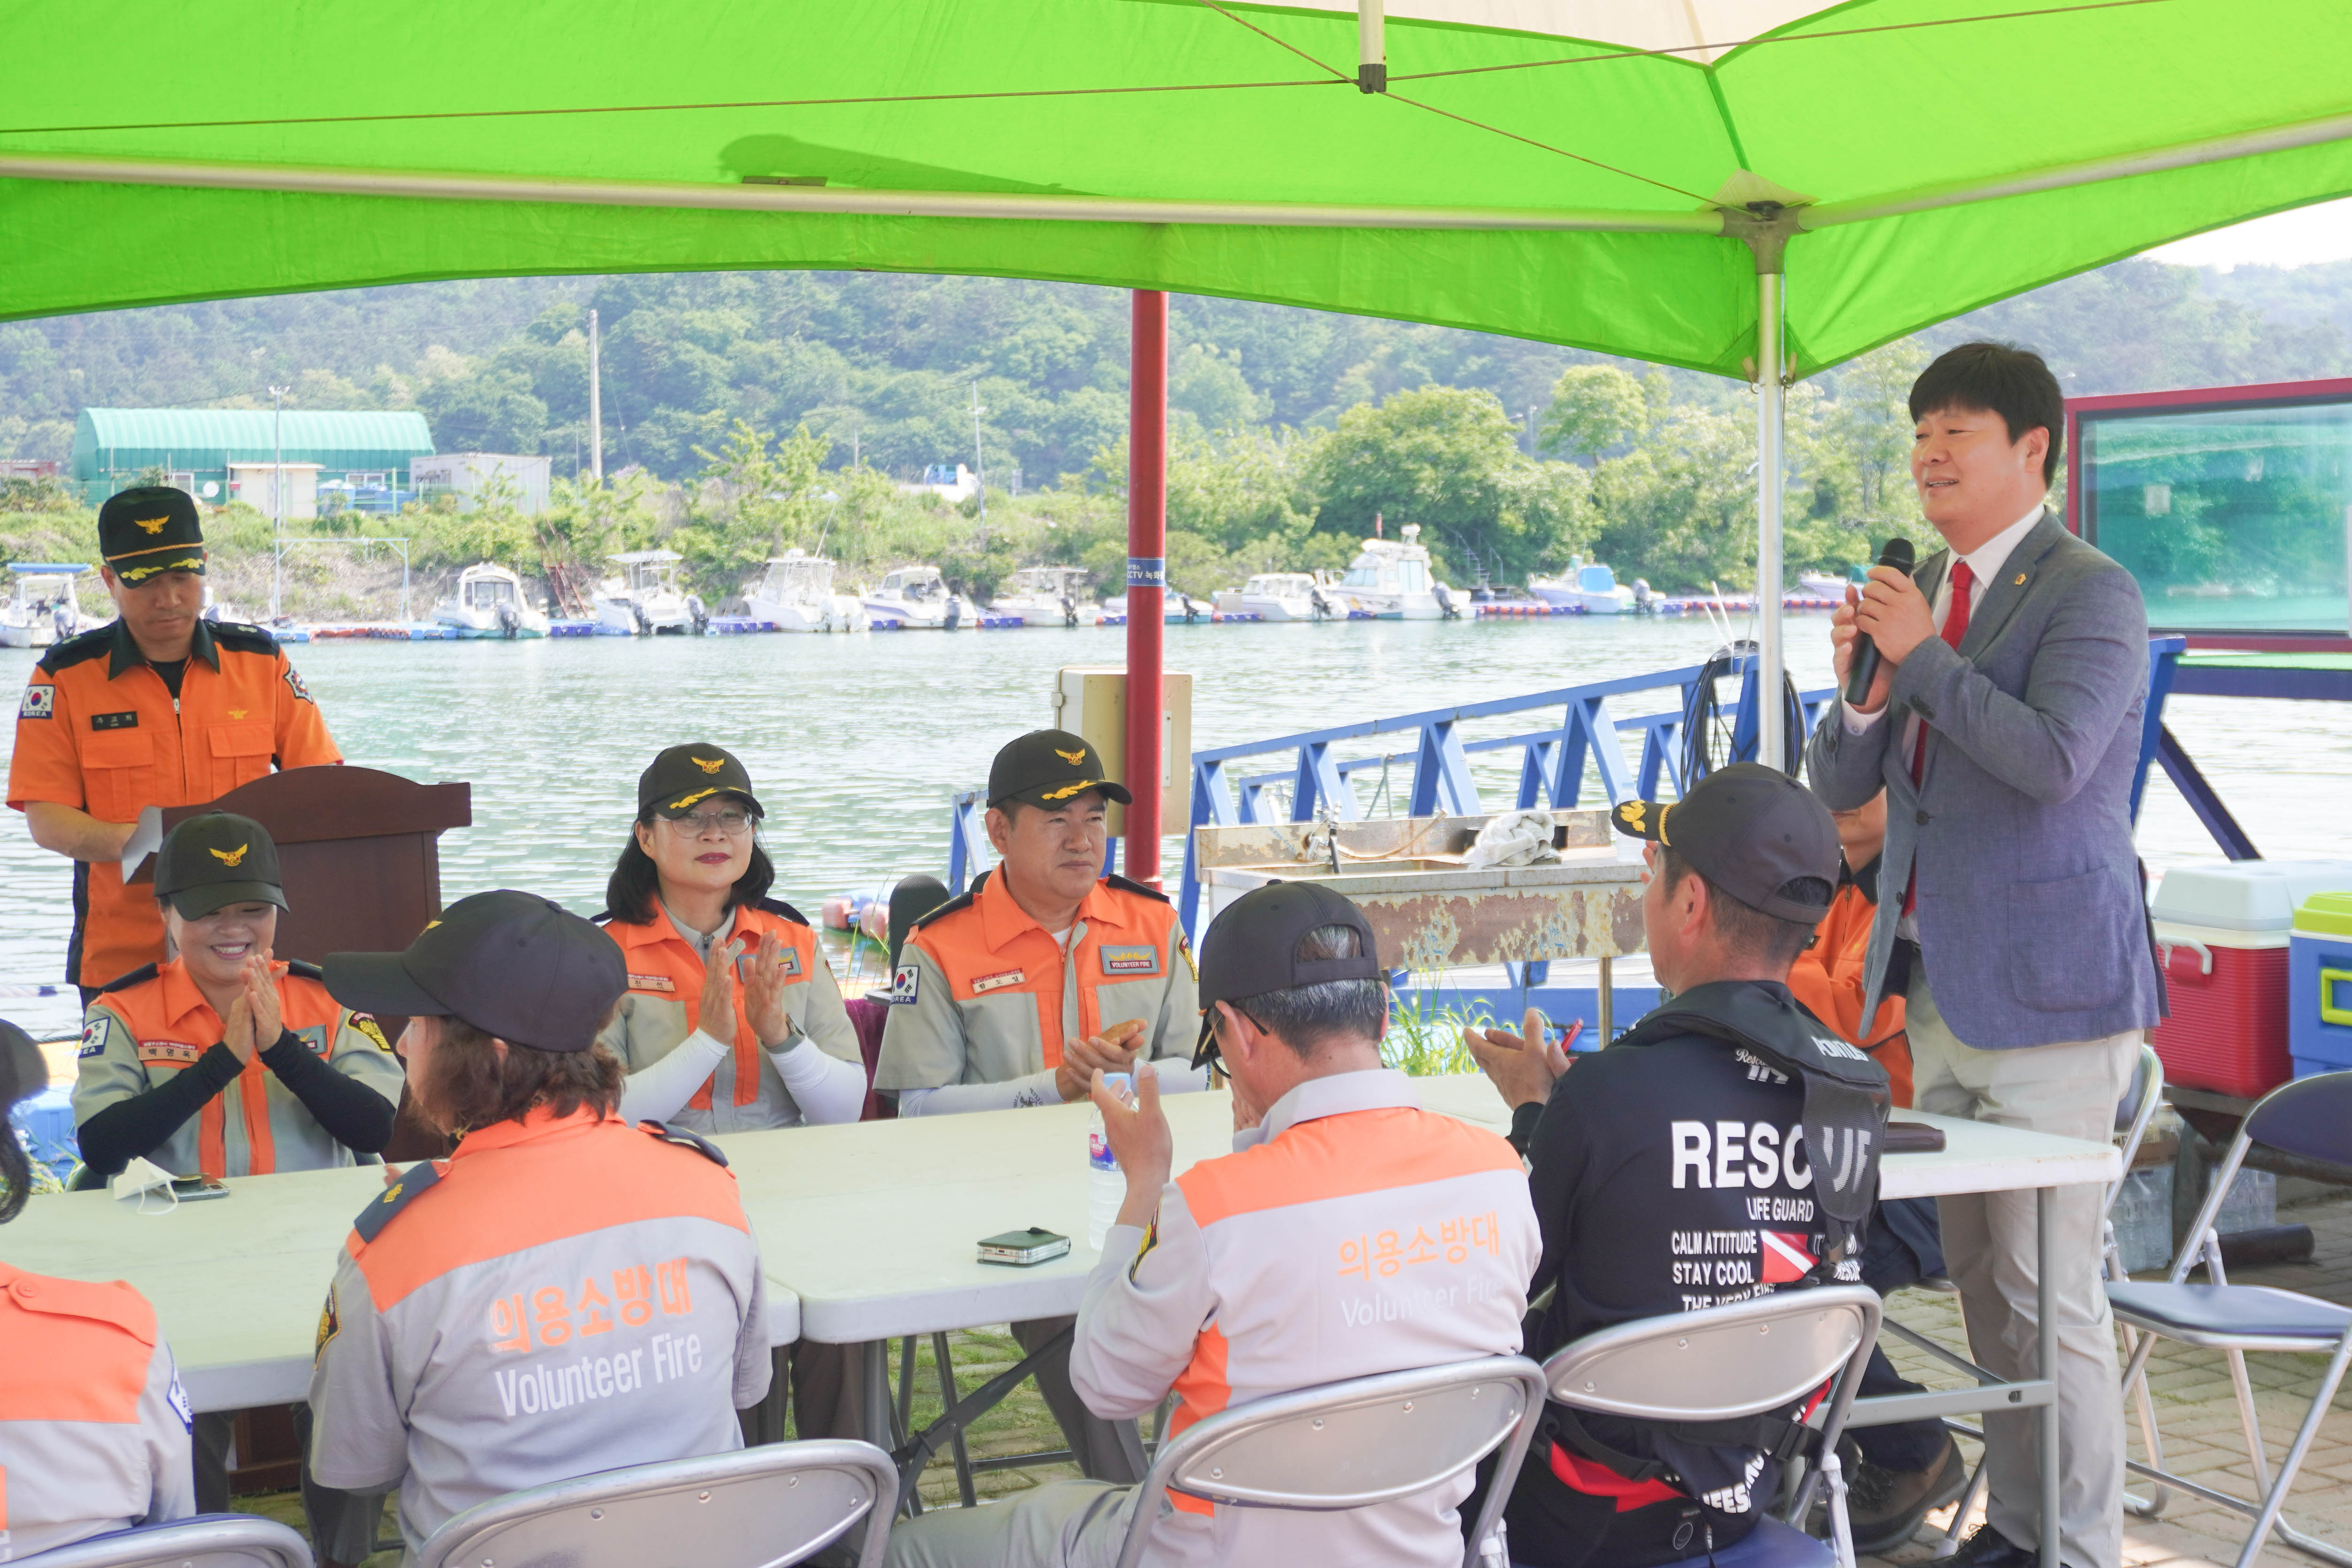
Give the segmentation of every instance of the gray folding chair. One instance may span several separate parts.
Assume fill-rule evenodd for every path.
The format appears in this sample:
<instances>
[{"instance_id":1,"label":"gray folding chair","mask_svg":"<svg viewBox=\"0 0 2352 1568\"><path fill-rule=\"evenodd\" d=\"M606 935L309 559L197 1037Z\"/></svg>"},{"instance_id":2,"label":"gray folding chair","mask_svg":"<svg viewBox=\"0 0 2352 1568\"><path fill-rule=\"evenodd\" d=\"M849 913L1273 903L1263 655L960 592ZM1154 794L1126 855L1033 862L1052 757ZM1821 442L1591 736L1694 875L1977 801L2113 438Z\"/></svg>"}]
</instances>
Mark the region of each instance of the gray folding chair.
<instances>
[{"instance_id":1,"label":"gray folding chair","mask_svg":"<svg viewBox=\"0 0 2352 1568\"><path fill-rule=\"evenodd\" d=\"M2352 1310L2294 1291L2228 1283L2214 1221L2248 1151L2255 1145L2336 1164L2352 1163L2352 1071L2296 1079L2265 1095L2244 1117L2165 1283L2110 1281L2106 1291L2116 1320L2141 1333L2124 1375L2124 1390L2148 1411L2145 1368L2158 1337L2223 1352L2230 1366L2259 1500L2243 1500L2165 1470L2152 1441L2148 1464L2127 1460L2128 1468L2158 1483L2233 1510L2255 1521L2238 1558L2239 1568L2253 1563L2273 1530L2289 1545L2323 1560L2352 1568L2352 1554L2293 1530L2280 1515L2290 1489L2352 1360ZM2273 1480L2244 1363L2246 1351L2320 1354L2329 1358L2317 1392ZM2209 1284L2185 1282L2200 1261L2208 1269Z\"/></svg>"},{"instance_id":2,"label":"gray folding chair","mask_svg":"<svg viewBox=\"0 0 2352 1568\"><path fill-rule=\"evenodd\" d=\"M1543 1373L1524 1356L1497 1356L1337 1382L1260 1400L1211 1415L1161 1444L1141 1487L1117 1568L1138 1568L1164 1493L1172 1489L1217 1503L1314 1511L1351 1510L1408 1498L1463 1474L1500 1446L1504 1458L1465 1552L1465 1568L1475 1565L1535 1430L1543 1403Z\"/></svg>"},{"instance_id":3,"label":"gray folding chair","mask_svg":"<svg viewBox=\"0 0 2352 1568\"><path fill-rule=\"evenodd\" d=\"M1821 1477L1828 1481L1832 1542L1826 1545L1767 1515L1748 1537L1712 1554L1718 1568L1809 1568L1831 1563L1853 1568L1851 1533L1836 1445L1882 1320L1882 1302L1868 1287L1843 1285L1791 1289L1700 1310L1632 1321L1580 1338L1553 1353L1543 1366L1550 1399L1576 1410L1659 1422L1713 1422L1759 1415L1794 1405L1835 1377L1837 1386L1819 1414Z\"/></svg>"},{"instance_id":4,"label":"gray folding chair","mask_svg":"<svg viewBox=\"0 0 2352 1568\"><path fill-rule=\"evenodd\" d=\"M787 1568L840 1539L862 1518L866 1521L859 1568L880 1568L898 1493L897 1470L887 1453L857 1440L814 1440L757 1447L716 1456L635 1466L520 1490L468 1509L437 1528L415 1553L414 1568L470 1568L486 1562L510 1568L657 1568L691 1562L698 1568Z\"/></svg>"},{"instance_id":5,"label":"gray folding chair","mask_svg":"<svg viewBox=\"0 0 2352 1568\"><path fill-rule=\"evenodd\" d=\"M141 1526L108 1533L15 1561L15 1568L313 1568L313 1558L305 1539L289 1527L260 1516L243 1513L215 1513L168 1523Z\"/></svg>"}]
</instances>

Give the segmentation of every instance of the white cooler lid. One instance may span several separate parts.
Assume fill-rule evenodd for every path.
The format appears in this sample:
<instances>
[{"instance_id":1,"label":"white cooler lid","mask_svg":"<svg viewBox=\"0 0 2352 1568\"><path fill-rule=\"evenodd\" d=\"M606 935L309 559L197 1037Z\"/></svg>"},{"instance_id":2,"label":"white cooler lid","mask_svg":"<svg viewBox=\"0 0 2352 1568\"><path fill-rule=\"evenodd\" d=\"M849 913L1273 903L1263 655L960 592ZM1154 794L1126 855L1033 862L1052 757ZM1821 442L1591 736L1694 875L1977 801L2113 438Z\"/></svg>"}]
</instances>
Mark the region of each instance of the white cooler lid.
<instances>
[{"instance_id":1,"label":"white cooler lid","mask_svg":"<svg viewBox=\"0 0 2352 1568\"><path fill-rule=\"evenodd\" d=\"M2173 868L2164 874L2151 902L2151 913L2158 922L2236 931L2285 931L2292 926L2294 910L2307 896L2323 891L2352 890L2352 860L2192 862Z\"/></svg>"}]
</instances>

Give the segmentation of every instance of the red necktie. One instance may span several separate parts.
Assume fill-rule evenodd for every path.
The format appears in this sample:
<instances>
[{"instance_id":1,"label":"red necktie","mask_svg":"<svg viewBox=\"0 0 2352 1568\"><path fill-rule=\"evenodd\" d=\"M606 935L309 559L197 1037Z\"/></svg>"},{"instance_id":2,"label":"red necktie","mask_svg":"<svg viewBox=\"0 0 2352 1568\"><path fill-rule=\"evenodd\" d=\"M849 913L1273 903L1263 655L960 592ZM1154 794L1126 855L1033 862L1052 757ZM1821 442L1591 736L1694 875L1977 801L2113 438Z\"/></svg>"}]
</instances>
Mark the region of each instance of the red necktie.
<instances>
[{"instance_id":1,"label":"red necktie","mask_svg":"<svg viewBox=\"0 0 2352 1568\"><path fill-rule=\"evenodd\" d=\"M1952 596L1941 634L1943 641L1957 651L1967 632L1970 615L1974 574L1966 561L1956 562L1952 576ZM1915 787L1922 782L1928 726L1923 719L1919 726L1910 769ZM1916 910L1916 854L1912 882L1906 888L1903 911L1906 916Z\"/></svg>"}]
</instances>

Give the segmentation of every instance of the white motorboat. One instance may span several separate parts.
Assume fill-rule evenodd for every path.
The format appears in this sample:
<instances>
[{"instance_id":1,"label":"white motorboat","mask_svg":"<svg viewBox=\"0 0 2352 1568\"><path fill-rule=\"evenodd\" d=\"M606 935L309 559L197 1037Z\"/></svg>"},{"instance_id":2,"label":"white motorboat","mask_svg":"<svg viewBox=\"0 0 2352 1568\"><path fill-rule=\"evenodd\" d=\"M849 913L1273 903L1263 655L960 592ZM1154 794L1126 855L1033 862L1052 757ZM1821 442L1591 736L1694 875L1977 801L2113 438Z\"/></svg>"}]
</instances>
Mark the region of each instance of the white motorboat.
<instances>
[{"instance_id":1,"label":"white motorboat","mask_svg":"<svg viewBox=\"0 0 2352 1568\"><path fill-rule=\"evenodd\" d=\"M952 629L974 624L970 608L964 600L950 592L936 566L916 564L895 569L885 574L878 587L859 595L859 603L871 622L890 621L903 629Z\"/></svg>"},{"instance_id":2,"label":"white motorboat","mask_svg":"<svg viewBox=\"0 0 2352 1568\"><path fill-rule=\"evenodd\" d=\"M621 568L621 574L600 584L593 599L598 632L622 635L696 634L707 628L709 616L698 595L681 592L677 584L677 565L684 558L675 552L658 549L619 553L605 558Z\"/></svg>"},{"instance_id":3,"label":"white motorboat","mask_svg":"<svg viewBox=\"0 0 2352 1568\"><path fill-rule=\"evenodd\" d=\"M868 628L868 615L856 595L833 591L835 563L794 548L766 563L763 576L745 592L747 609L752 619L772 624L784 632L863 631Z\"/></svg>"},{"instance_id":4,"label":"white motorboat","mask_svg":"<svg viewBox=\"0 0 2352 1568\"><path fill-rule=\"evenodd\" d=\"M1559 577L1530 576L1528 585L1530 595L1544 603L1595 615L1613 615L1633 613L1636 596L1633 589L1618 584L1610 566L1577 561Z\"/></svg>"},{"instance_id":5,"label":"white motorboat","mask_svg":"<svg viewBox=\"0 0 2352 1568\"><path fill-rule=\"evenodd\" d=\"M1419 524L1406 524L1401 531L1402 540L1370 539L1362 541L1360 552L1337 586L1339 593L1355 608L1376 618L1414 620L1458 618L1462 610L1450 588L1433 579L1429 552L1418 542Z\"/></svg>"},{"instance_id":6,"label":"white motorboat","mask_svg":"<svg viewBox=\"0 0 2352 1568\"><path fill-rule=\"evenodd\" d=\"M1174 589L1165 589L1162 595L1162 619L1167 624L1207 623L1212 619L1216 608L1213 601L1196 598ZM1105 617L1115 616L1124 620L1128 614L1128 596L1124 595L1103 601L1099 607L1100 615Z\"/></svg>"},{"instance_id":7,"label":"white motorboat","mask_svg":"<svg viewBox=\"0 0 2352 1568\"><path fill-rule=\"evenodd\" d=\"M1819 571L1803 572L1798 576L1796 592L1801 595L1843 602L1846 588L1850 585L1858 585L1866 580L1867 567L1861 567L1845 575Z\"/></svg>"},{"instance_id":8,"label":"white motorboat","mask_svg":"<svg viewBox=\"0 0 2352 1568\"><path fill-rule=\"evenodd\" d=\"M1077 626L1099 625L1102 610L1085 597L1086 570L1068 566L1034 566L1020 569L1013 574L1006 593L989 607L992 616L1017 618L1027 626Z\"/></svg>"},{"instance_id":9,"label":"white motorboat","mask_svg":"<svg viewBox=\"0 0 2352 1568\"><path fill-rule=\"evenodd\" d=\"M529 605L519 574L486 561L466 568L460 575L454 596L436 605L433 614L435 622L457 628L461 637L469 639L545 637L548 634L549 621L545 614Z\"/></svg>"},{"instance_id":10,"label":"white motorboat","mask_svg":"<svg viewBox=\"0 0 2352 1568\"><path fill-rule=\"evenodd\" d=\"M1318 620L1345 616L1346 606L1323 593L1314 575L1302 573L1267 573L1252 575L1241 588L1220 590L1214 596L1215 608L1223 615L1252 615L1266 622Z\"/></svg>"},{"instance_id":11,"label":"white motorboat","mask_svg":"<svg viewBox=\"0 0 2352 1568\"><path fill-rule=\"evenodd\" d=\"M79 605L76 581L92 569L79 563L11 563L12 592L8 604L0 607L0 648L46 648L100 624L99 619L86 616Z\"/></svg>"}]
</instances>

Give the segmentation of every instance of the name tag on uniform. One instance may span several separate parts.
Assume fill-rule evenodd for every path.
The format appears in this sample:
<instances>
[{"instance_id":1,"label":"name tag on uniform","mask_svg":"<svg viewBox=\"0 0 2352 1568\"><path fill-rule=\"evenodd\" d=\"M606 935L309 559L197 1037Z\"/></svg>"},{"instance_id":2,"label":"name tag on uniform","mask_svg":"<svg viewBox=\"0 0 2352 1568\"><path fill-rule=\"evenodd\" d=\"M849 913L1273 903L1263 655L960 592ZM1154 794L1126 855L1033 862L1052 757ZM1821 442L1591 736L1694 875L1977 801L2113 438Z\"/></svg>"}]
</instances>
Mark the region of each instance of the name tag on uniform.
<instances>
[{"instance_id":1,"label":"name tag on uniform","mask_svg":"<svg viewBox=\"0 0 2352 1568\"><path fill-rule=\"evenodd\" d=\"M179 1042L142 1040L138 1045L137 1055L142 1065L158 1065L183 1068L194 1065L204 1053L205 1047Z\"/></svg>"},{"instance_id":2,"label":"name tag on uniform","mask_svg":"<svg viewBox=\"0 0 2352 1568\"><path fill-rule=\"evenodd\" d=\"M786 947L782 954L781 968L783 975L795 977L803 975L803 971L798 948Z\"/></svg>"},{"instance_id":3,"label":"name tag on uniform","mask_svg":"<svg viewBox=\"0 0 2352 1568\"><path fill-rule=\"evenodd\" d=\"M90 726L93 731L108 731L136 728L139 722L139 714L134 710L110 713L93 714L90 719Z\"/></svg>"},{"instance_id":4,"label":"name tag on uniform","mask_svg":"<svg viewBox=\"0 0 2352 1568\"><path fill-rule=\"evenodd\" d=\"M325 1027L320 1025L294 1030L295 1035L314 1055L324 1057L330 1054L330 1044Z\"/></svg>"},{"instance_id":5,"label":"name tag on uniform","mask_svg":"<svg viewBox=\"0 0 2352 1568\"><path fill-rule=\"evenodd\" d=\"M1108 975L1157 975L1160 971L1160 952L1153 946L1105 946L1099 949L1102 971Z\"/></svg>"},{"instance_id":6,"label":"name tag on uniform","mask_svg":"<svg viewBox=\"0 0 2352 1568\"><path fill-rule=\"evenodd\" d=\"M971 989L974 996L996 990L1021 984L1025 978L1025 971L1016 970L979 978L972 982Z\"/></svg>"},{"instance_id":7,"label":"name tag on uniform","mask_svg":"<svg viewBox=\"0 0 2352 1568\"><path fill-rule=\"evenodd\" d=\"M665 975L631 973L627 977L629 989L638 991L674 993L676 989L674 982Z\"/></svg>"}]
</instances>

